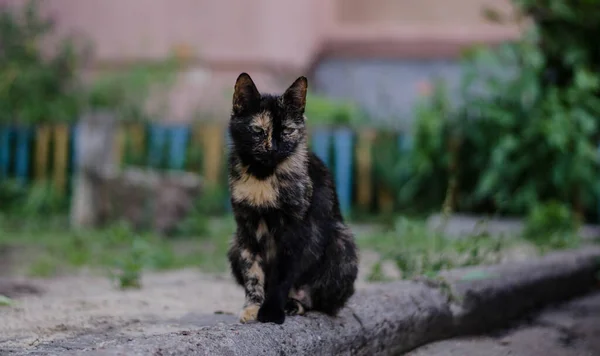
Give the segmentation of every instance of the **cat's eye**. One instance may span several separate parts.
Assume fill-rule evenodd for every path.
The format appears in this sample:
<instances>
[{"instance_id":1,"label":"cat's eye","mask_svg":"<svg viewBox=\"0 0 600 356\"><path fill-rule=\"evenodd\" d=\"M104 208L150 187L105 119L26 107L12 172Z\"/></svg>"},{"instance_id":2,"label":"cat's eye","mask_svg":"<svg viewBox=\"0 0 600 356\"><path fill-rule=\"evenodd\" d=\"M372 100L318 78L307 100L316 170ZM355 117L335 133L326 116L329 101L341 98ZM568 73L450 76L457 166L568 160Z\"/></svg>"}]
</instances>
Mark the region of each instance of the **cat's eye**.
<instances>
[{"instance_id":1,"label":"cat's eye","mask_svg":"<svg viewBox=\"0 0 600 356\"><path fill-rule=\"evenodd\" d=\"M253 132L258 133L262 133L263 131L261 127L257 126L252 126L252 128Z\"/></svg>"},{"instance_id":2,"label":"cat's eye","mask_svg":"<svg viewBox=\"0 0 600 356\"><path fill-rule=\"evenodd\" d=\"M295 132L297 130L294 128L285 128L283 131L283 132L285 135L289 135Z\"/></svg>"}]
</instances>

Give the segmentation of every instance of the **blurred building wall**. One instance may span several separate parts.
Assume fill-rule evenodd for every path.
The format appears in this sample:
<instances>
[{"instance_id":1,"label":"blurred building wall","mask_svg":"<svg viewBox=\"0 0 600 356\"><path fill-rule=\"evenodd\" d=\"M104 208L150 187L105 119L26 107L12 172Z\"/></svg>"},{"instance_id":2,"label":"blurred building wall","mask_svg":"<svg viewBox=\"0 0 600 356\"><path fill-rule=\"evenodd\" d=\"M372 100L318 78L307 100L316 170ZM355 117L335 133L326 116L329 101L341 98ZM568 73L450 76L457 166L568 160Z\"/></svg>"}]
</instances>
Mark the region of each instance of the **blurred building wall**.
<instances>
[{"instance_id":1,"label":"blurred building wall","mask_svg":"<svg viewBox=\"0 0 600 356\"><path fill-rule=\"evenodd\" d=\"M402 81L404 71L437 71L438 65L414 67L414 61L451 61L463 46L477 42L491 43L518 36L518 31L515 27L491 25L484 21L481 14L484 4L509 9L509 0L262 0L42 0L43 11L56 18L59 34L74 34L91 40L95 47L95 56L89 71L94 73L126 66L132 62L162 58L175 51L190 57L189 65L181 75L171 97L172 111L167 120L189 120L192 113L199 108L205 115L226 119L229 111L229 93L239 72L246 71L252 75L261 90L280 91L298 74L308 74L310 83L322 91L337 96L364 96L360 91L344 92L341 87L348 89L347 72L356 72L368 78L372 72L375 77L387 71L396 73L396 81ZM0 3L21 4L23 0L0 0ZM365 92L375 84L361 85ZM378 60L385 60L385 65L377 65Z\"/></svg>"}]
</instances>

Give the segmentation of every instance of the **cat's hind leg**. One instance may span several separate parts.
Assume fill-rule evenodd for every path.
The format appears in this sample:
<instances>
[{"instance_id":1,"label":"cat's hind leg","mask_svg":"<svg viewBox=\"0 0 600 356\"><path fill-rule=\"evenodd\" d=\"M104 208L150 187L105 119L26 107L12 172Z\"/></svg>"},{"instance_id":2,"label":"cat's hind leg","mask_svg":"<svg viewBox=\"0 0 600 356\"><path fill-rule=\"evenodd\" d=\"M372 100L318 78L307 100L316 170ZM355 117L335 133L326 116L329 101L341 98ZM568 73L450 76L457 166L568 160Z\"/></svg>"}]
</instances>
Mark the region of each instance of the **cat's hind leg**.
<instances>
[{"instance_id":1,"label":"cat's hind leg","mask_svg":"<svg viewBox=\"0 0 600 356\"><path fill-rule=\"evenodd\" d=\"M285 307L285 311L286 315L290 316L299 315L303 315L312 308L312 303L308 286L303 286L299 288L291 288Z\"/></svg>"},{"instance_id":2,"label":"cat's hind leg","mask_svg":"<svg viewBox=\"0 0 600 356\"><path fill-rule=\"evenodd\" d=\"M355 292L355 283L358 272L358 252L351 232L344 224L338 223L332 240L325 253L323 262L320 269L319 274L310 287L310 294L313 309L331 315L336 315L340 309L344 307L348 300Z\"/></svg>"}]
</instances>

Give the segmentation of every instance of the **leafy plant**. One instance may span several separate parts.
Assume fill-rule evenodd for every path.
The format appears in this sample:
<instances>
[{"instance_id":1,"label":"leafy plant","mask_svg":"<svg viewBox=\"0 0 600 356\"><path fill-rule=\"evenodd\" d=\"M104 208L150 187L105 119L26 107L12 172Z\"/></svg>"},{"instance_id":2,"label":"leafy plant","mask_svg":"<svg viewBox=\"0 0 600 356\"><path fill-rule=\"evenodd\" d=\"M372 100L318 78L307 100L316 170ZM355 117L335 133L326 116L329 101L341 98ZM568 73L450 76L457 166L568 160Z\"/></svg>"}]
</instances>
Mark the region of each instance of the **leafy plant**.
<instances>
[{"instance_id":1,"label":"leafy plant","mask_svg":"<svg viewBox=\"0 0 600 356\"><path fill-rule=\"evenodd\" d=\"M77 115L79 99L77 68L82 57L71 40L66 37L54 45L53 53L42 53L41 43L54 27L53 21L40 15L38 1L30 0L23 7L15 8L6 5L0 6L0 77L0 122L9 123L30 124L51 121L72 121Z\"/></svg>"},{"instance_id":2,"label":"leafy plant","mask_svg":"<svg viewBox=\"0 0 600 356\"><path fill-rule=\"evenodd\" d=\"M55 29L52 19L40 13L39 0L29 0L25 5L16 7L6 5L0 6L0 88L0 123L35 124L44 122L65 121L74 121L83 110L108 109L117 113L118 117L133 121L149 119L149 110L158 115L167 106L165 92L175 80L179 62L176 56L152 63L141 63L122 70L102 73L89 82L82 81L78 71L91 52L85 47L79 45L71 38L65 37L53 42L53 52L42 51L42 43Z\"/></svg>"},{"instance_id":3,"label":"leafy plant","mask_svg":"<svg viewBox=\"0 0 600 356\"><path fill-rule=\"evenodd\" d=\"M120 247L119 253L113 255L110 273L111 278L118 282L119 287L123 289L128 288L141 288L141 275L144 268L148 266L150 259L151 250L148 241L144 239L133 231L127 223L113 225L108 236L107 246Z\"/></svg>"},{"instance_id":4,"label":"leafy plant","mask_svg":"<svg viewBox=\"0 0 600 356\"><path fill-rule=\"evenodd\" d=\"M174 82L180 61L174 56L164 60L151 63L142 63L126 69L102 74L90 83L87 93L87 108L92 109L109 109L117 113L119 118L128 121L145 121L149 119L148 104L148 98L162 99L166 98L165 93ZM153 107L155 116L167 106L166 102L158 100Z\"/></svg>"},{"instance_id":5,"label":"leafy plant","mask_svg":"<svg viewBox=\"0 0 600 356\"><path fill-rule=\"evenodd\" d=\"M414 170L413 187L430 187L439 192L444 185L458 210L489 213L526 214L541 202L553 200L572 207L576 215L582 217L595 206L600 193L600 164L596 148L600 132L598 122L600 115L600 54L591 36L600 29L597 16L600 12L600 3L592 1L568 3L556 0L513 0L517 12L510 19L519 21L528 16L532 21L521 39L492 48L476 47L465 53L462 63L464 69L459 95L458 107L436 112L439 103L435 95L425 107L425 114L417 116L417 129L427 133L427 140L416 138L413 146L419 169ZM496 21L508 21L509 17L489 10L487 14ZM423 196L418 189L407 189L409 201ZM443 199L437 192L431 199L431 204L441 206ZM453 146L455 154L448 153Z\"/></svg>"},{"instance_id":6,"label":"leafy plant","mask_svg":"<svg viewBox=\"0 0 600 356\"><path fill-rule=\"evenodd\" d=\"M450 177L449 163L451 155L448 151L450 127L448 123L452 114L449 108L448 94L443 82L439 82L431 96L419 103L415 110L416 120L412 131L400 139L407 140L409 136L413 142L409 145L401 145L397 133L389 131L380 133L373 147L373 163L375 178L378 184L382 184L390 189L396 201L401 208L405 209L409 208L418 211L430 211L438 208L444 198Z\"/></svg>"}]
</instances>

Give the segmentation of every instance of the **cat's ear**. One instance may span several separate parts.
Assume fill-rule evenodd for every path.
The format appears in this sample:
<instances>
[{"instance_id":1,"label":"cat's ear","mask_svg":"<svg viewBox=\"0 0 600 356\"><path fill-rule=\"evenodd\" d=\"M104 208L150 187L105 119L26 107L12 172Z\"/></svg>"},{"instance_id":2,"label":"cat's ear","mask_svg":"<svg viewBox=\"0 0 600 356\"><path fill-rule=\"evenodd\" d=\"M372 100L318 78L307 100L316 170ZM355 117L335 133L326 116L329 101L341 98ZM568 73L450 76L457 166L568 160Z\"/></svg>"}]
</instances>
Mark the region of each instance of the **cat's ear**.
<instances>
[{"instance_id":1,"label":"cat's ear","mask_svg":"<svg viewBox=\"0 0 600 356\"><path fill-rule=\"evenodd\" d=\"M254 104L260 100L261 96L254 83L250 76L247 73L243 72L238 77L235 84L233 98L233 109L234 113L240 113L250 108Z\"/></svg>"},{"instance_id":2,"label":"cat's ear","mask_svg":"<svg viewBox=\"0 0 600 356\"><path fill-rule=\"evenodd\" d=\"M297 111L304 112L305 107L306 103L307 85L307 77L302 76L297 79L294 82L283 94L283 99L285 106L289 108Z\"/></svg>"}]
</instances>

